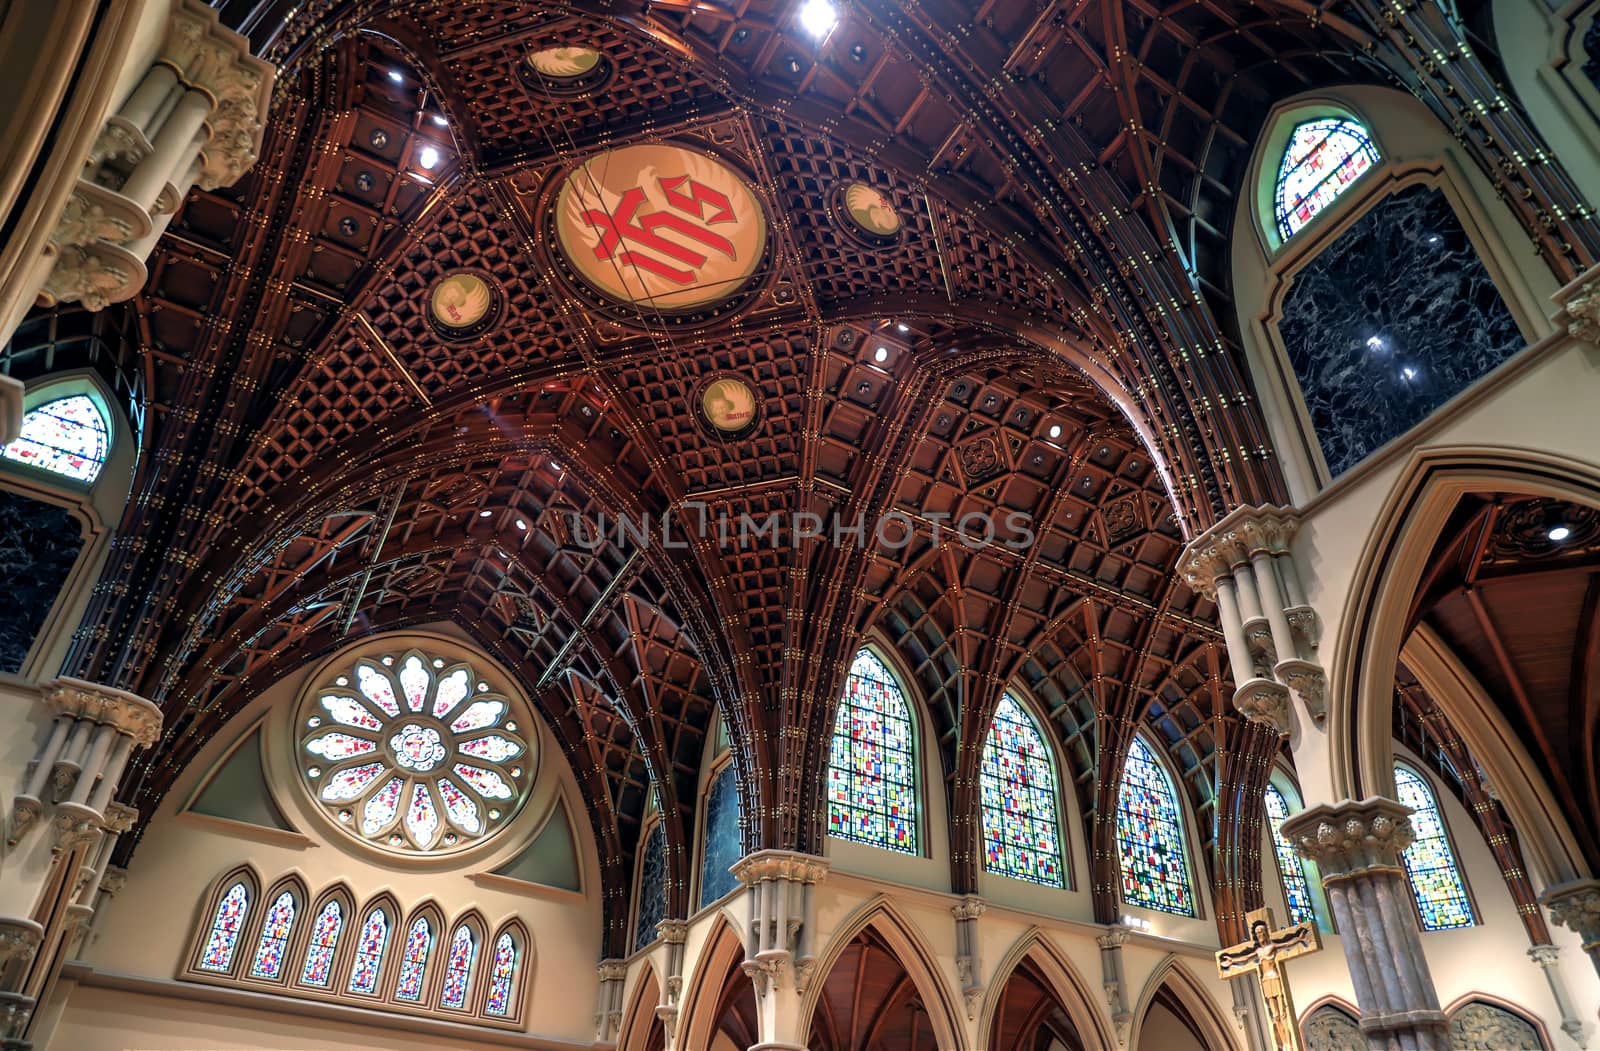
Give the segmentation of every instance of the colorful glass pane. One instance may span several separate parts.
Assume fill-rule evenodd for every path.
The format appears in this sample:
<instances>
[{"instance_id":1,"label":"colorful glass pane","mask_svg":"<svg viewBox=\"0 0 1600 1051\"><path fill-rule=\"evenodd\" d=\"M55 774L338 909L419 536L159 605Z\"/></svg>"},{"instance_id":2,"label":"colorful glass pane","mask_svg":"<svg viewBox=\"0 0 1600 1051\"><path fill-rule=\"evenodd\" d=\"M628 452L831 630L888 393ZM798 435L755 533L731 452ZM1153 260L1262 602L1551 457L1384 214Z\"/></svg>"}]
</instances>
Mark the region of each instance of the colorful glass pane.
<instances>
[{"instance_id":1,"label":"colorful glass pane","mask_svg":"<svg viewBox=\"0 0 1600 1051\"><path fill-rule=\"evenodd\" d=\"M458 763L454 765L453 770L470 787L485 798L496 799L511 799L513 794L511 787L499 774L486 769Z\"/></svg>"},{"instance_id":2,"label":"colorful glass pane","mask_svg":"<svg viewBox=\"0 0 1600 1051\"><path fill-rule=\"evenodd\" d=\"M432 709L433 718L444 719L468 693L470 688L469 672L464 668L457 668L440 680Z\"/></svg>"},{"instance_id":3,"label":"colorful glass pane","mask_svg":"<svg viewBox=\"0 0 1600 1051\"><path fill-rule=\"evenodd\" d=\"M829 835L913 854L917 852L917 831L913 735L910 711L899 687L885 665L869 650L861 650L855 657L840 700L832 740L828 773Z\"/></svg>"},{"instance_id":4,"label":"colorful glass pane","mask_svg":"<svg viewBox=\"0 0 1600 1051\"><path fill-rule=\"evenodd\" d=\"M26 464L81 482L93 482L103 467L108 452L109 430L106 420L92 399L84 395L74 395L47 402L27 412L23 418L19 437L0 450L0 457Z\"/></svg>"},{"instance_id":5,"label":"colorful glass pane","mask_svg":"<svg viewBox=\"0 0 1600 1051\"><path fill-rule=\"evenodd\" d=\"M654 823L645 841L640 871L635 938L635 951L657 939L659 922L665 917L666 896L665 835L663 824L659 821Z\"/></svg>"},{"instance_id":6,"label":"colorful glass pane","mask_svg":"<svg viewBox=\"0 0 1600 1051\"><path fill-rule=\"evenodd\" d=\"M373 762L339 771L327 780L320 794L321 798L326 801L343 801L357 798L376 780L384 768L382 764Z\"/></svg>"},{"instance_id":7,"label":"colorful glass pane","mask_svg":"<svg viewBox=\"0 0 1600 1051\"><path fill-rule=\"evenodd\" d=\"M420 657L414 654L407 656L403 663L399 674L399 678L406 701L407 710L418 713L422 710L431 679L430 673Z\"/></svg>"},{"instance_id":8,"label":"colorful glass pane","mask_svg":"<svg viewBox=\"0 0 1600 1051\"><path fill-rule=\"evenodd\" d=\"M1395 773L1398 801L1414 811L1409 818L1416 838L1402 855L1424 930L1456 929L1475 925L1476 921L1463 879L1457 866L1433 792L1420 776L1406 766L1396 765Z\"/></svg>"},{"instance_id":9,"label":"colorful glass pane","mask_svg":"<svg viewBox=\"0 0 1600 1051\"><path fill-rule=\"evenodd\" d=\"M522 746L516 742L495 733L476 740L462 742L459 747L462 753L492 762L503 762L514 758L523 752Z\"/></svg>"},{"instance_id":10,"label":"colorful glass pane","mask_svg":"<svg viewBox=\"0 0 1600 1051\"><path fill-rule=\"evenodd\" d=\"M331 978L331 969L343 922L343 912L339 901L328 901L320 911L314 921L300 980L303 984L315 986L326 986Z\"/></svg>"},{"instance_id":11,"label":"colorful glass pane","mask_svg":"<svg viewBox=\"0 0 1600 1051\"><path fill-rule=\"evenodd\" d=\"M494 960L486 1009L489 1015L504 1016L509 1012L511 990L515 974L517 950L511 934L503 933L496 941Z\"/></svg>"},{"instance_id":12,"label":"colorful glass pane","mask_svg":"<svg viewBox=\"0 0 1600 1051\"><path fill-rule=\"evenodd\" d=\"M353 992L368 994L375 992L385 951L388 932L388 918L382 909L375 908L368 915L362 926L356 948L355 958L352 965L349 989Z\"/></svg>"},{"instance_id":13,"label":"colorful glass pane","mask_svg":"<svg viewBox=\"0 0 1600 1051\"><path fill-rule=\"evenodd\" d=\"M431 926L426 917L419 917L411 925L404 944L399 977L396 988L396 997L401 1000L414 1001L420 1000L427 959L433 938Z\"/></svg>"},{"instance_id":14,"label":"colorful glass pane","mask_svg":"<svg viewBox=\"0 0 1600 1051\"><path fill-rule=\"evenodd\" d=\"M447 959L441 1002L445 1008L459 1009L464 1007L475 950L475 940L470 929L464 925L457 928L452 938Z\"/></svg>"},{"instance_id":15,"label":"colorful glass pane","mask_svg":"<svg viewBox=\"0 0 1600 1051\"><path fill-rule=\"evenodd\" d=\"M1279 871L1282 881L1290 923L1314 922L1315 917L1310 890L1302 861L1281 831L1281 824L1291 815L1287 800L1277 787L1268 783L1265 795L1265 806Z\"/></svg>"},{"instance_id":16,"label":"colorful glass pane","mask_svg":"<svg viewBox=\"0 0 1600 1051\"><path fill-rule=\"evenodd\" d=\"M380 833L389 826L398 810L399 802L404 785L400 778L392 778L368 799L363 808L361 829L364 835L372 836Z\"/></svg>"},{"instance_id":17,"label":"colorful glass pane","mask_svg":"<svg viewBox=\"0 0 1600 1051\"><path fill-rule=\"evenodd\" d=\"M1365 128L1355 121L1345 118L1330 117L1304 121L1292 130L1279 167L1275 190L1275 215L1280 235L1286 240L1340 196L1357 178L1378 163L1379 155Z\"/></svg>"},{"instance_id":18,"label":"colorful glass pane","mask_svg":"<svg viewBox=\"0 0 1600 1051\"><path fill-rule=\"evenodd\" d=\"M980 770L980 797L986 871L1056 887L1064 886L1055 771L1045 742L1031 715L1011 694L1004 694L995 712L985 741Z\"/></svg>"},{"instance_id":19,"label":"colorful glass pane","mask_svg":"<svg viewBox=\"0 0 1600 1051\"><path fill-rule=\"evenodd\" d=\"M504 702L483 700L475 702L466 708L451 724L451 729L459 734L493 725L500 719L506 708Z\"/></svg>"},{"instance_id":20,"label":"colorful glass pane","mask_svg":"<svg viewBox=\"0 0 1600 1051\"><path fill-rule=\"evenodd\" d=\"M344 725L359 729L378 730L383 725L364 706L352 698L335 695L326 695L321 698L321 705L336 721Z\"/></svg>"},{"instance_id":21,"label":"colorful glass pane","mask_svg":"<svg viewBox=\"0 0 1600 1051\"><path fill-rule=\"evenodd\" d=\"M1129 747L1118 798L1117 830L1121 859L1123 901L1174 914L1195 916L1177 798L1171 783L1141 738L1135 737Z\"/></svg>"},{"instance_id":22,"label":"colorful glass pane","mask_svg":"<svg viewBox=\"0 0 1600 1051\"><path fill-rule=\"evenodd\" d=\"M374 751L377 746L374 742L341 732L330 732L307 742L305 746L308 752L322 757L333 763Z\"/></svg>"},{"instance_id":23,"label":"colorful glass pane","mask_svg":"<svg viewBox=\"0 0 1600 1051\"><path fill-rule=\"evenodd\" d=\"M391 717L399 716L400 709L395 696L393 685L387 675L371 666L363 664L357 668L357 678L360 690L364 696L375 704L385 713Z\"/></svg>"},{"instance_id":24,"label":"colorful glass pane","mask_svg":"<svg viewBox=\"0 0 1600 1051\"><path fill-rule=\"evenodd\" d=\"M423 783L413 785L411 799L404 819L404 823L407 833L419 848L424 849L431 845L440 824L439 816L431 795Z\"/></svg>"},{"instance_id":25,"label":"colorful glass pane","mask_svg":"<svg viewBox=\"0 0 1600 1051\"><path fill-rule=\"evenodd\" d=\"M224 893L215 913L206 945L201 957L200 968L208 971L227 972L248 911L249 903L249 890L242 881L233 885Z\"/></svg>"},{"instance_id":26,"label":"colorful glass pane","mask_svg":"<svg viewBox=\"0 0 1600 1051\"><path fill-rule=\"evenodd\" d=\"M444 802L446 814L451 822L467 833L476 834L481 830L482 824L479 808L456 784L447 778L443 778L436 784Z\"/></svg>"},{"instance_id":27,"label":"colorful glass pane","mask_svg":"<svg viewBox=\"0 0 1600 1051\"><path fill-rule=\"evenodd\" d=\"M293 895L286 890L275 899L264 919L258 946L250 972L251 977L275 979L281 975L289 937L292 930L296 907Z\"/></svg>"}]
</instances>

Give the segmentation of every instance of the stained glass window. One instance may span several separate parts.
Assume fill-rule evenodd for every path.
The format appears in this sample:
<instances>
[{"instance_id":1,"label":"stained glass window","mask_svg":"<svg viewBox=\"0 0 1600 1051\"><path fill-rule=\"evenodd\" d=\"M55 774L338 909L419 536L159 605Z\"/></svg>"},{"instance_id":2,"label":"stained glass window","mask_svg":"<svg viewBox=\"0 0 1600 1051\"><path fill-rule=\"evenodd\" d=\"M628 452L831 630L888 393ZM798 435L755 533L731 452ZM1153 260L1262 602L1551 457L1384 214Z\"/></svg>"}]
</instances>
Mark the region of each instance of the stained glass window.
<instances>
[{"instance_id":1,"label":"stained glass window","mask_svg":"<svg viewBox=\"0 0 1600 1051\"><path fill-rule=\"evenodd\" d=\"M1457 866L1433 792L1420 776L1405 766L1397 764L1395 770L1398 801L1413 810L1410 819L1416 838L1402 855L1424 930L1439 930L1471 927L1476 922L1463 879Z\"/></svg>"},{"instance_id":2,"label":"stained glass window","mask_svg":"<svg viewBox=\"0 0 1600 1051\"><path fill-rule=\"evenodd\" d=\"M1117 832L1121 856L1122 900L1133 904L1175 914L1191 916L1195 913L1184 846L1180 812L1172 784L1142 739L1134 737L1126 757L1118 799Z\"/></svg>"},{"instance_id":3,"label":"stained glass window","mask_svg":"<svg viewBox=\"0 0 1600 1051\"><path fill-rule=\"evenodd\" d=\"M738 886L738 881L728 869L743 856L740 826L741 801L735 767L730 761L718 772L706 799L705 834L706 838L702 858L700 903L703 907L729 893Z\"/></svg>"},{"instance_id":4,"label":"stained glass window","mask_svg":"<svg viewBox=\"0 0 1600 1051\"><path fill-rule=\"evenodd\" d=\"M56 399L38 406L24 414L19 438L0 449L0 457L26 464L81 482L93 482L103 468L109 448L109 426L100 409L90 397L80 394Z\"/></svg>"},{"instance_id":5,"label":"stained glass window","mask_svg":"<svg viewBox=\"0 0 1600 1051\"><path fill-rule=\"evenodd\" d=\"M913 732L909 708L900 689L885 664L865 648L856 655L841 698L832 736L828 774L829 835L913 854L917 852L917 840Z\"/></svg>"},{"instance_id":6,"label":"stained glass window","mask_svg":"<svg viewBox=\"0 0 1600 1051\"><path fill-rule=\"evenodd\" d=\"M1278 232L1285 240L1296 233L1337 198L1358 178L1379 161L1379 155L1366 129L1356 121L1340 117L1326 117L1303 121L1291 131L1277 174L1274 205Z\"/></svg>"},{"instance_id":7,"label":"stained glass window","mask_svg":"<svg viewBox=\"0 0 1600 1051\"><path fill-rule=\"evenodd\" d=\"M339 828L367 842L398 853L445 853L478 843L509 823L534 774L526 733L517 717L519 705L510 696L494 692L467 664L451 663L444 657L412 650L362 659L318 685L301 702L298 757L303 785Z\"/></svg>"},{"instance_id":8,"label":"stained glass window","mask_svg":"<svg viewBox=\"0 0 1600 1051\"><path fill-rule=\"evenodd\" d=\"M344 918L342 907L338 901L330 900L322 908L313 922L307 952L300 979L303 984L317 986L326 986L331 978L332 966Z\"/></svg>"},{"instance_id":9,"label":"stained glass window","mask_svg":"<svg viewBox=\"0 0 1600 1051\"><path fill-rule=\"evenodd\" d=\"M657 820L646 838L640 871L635 942L635 951L656 940L659 921L665 916L665 836L663 824Z\"/></svg>"},{"instance_id":10,"label":"stained glass window","mask_svg":"<svg viewBox=\"0 0 1600 1051\"><path fill-rule=\"evenodd\" d=\"M433 937L431 925L426 917L418 917L411 926L403 945L399 977L396 988L396 995L399 1000L418 1001L421 996L427 960Z\"/></svg>"},{"instance_id":11,"label":"stained glass window","mask_svg":"<svg viewBox=\"0 0 1600 1051\"><path fill-rule=\"evenodd\" d=\"M517 960L517 950L513 937L508 933L502 933L496 942L486 1010L489 1015L506 1016L509 1012L511 992Z\"/></svg>"},{"instance_id":12,"label":"stained glass window","mask_svg":"<svg viewBox=\"0 0 1600 1051\"><path fill-rule=\"evenodd\" d=\"M987 871L1051 886L1064 887L1055 772L1046 744L1032 717L1014 697L1005 693L997 707L986 738L980 769L981 814Z\"/></svg>"},{"instance_id":13,"label":"stained glass window","mask_svg":"<svg viewBox=\"0 0 1600 1051\"><path fill-rule=\"evenodd\" d=\"M245 883L241 881L232 885L224 894L218 904L200 963L200 969L225 973L229 971L235 947L249 908L250 893Z\"/></svg>"},{"instance_id":14,"label":"stained glass window","mask_svg":"<svg viewBox=\"0 0 1600 1051\"><path fill-rule=\"evenodd\" d=\"M441 1003L446 1008L459 1009L464 1007L475 953L475 938L470 928L464 924L458 926L452 937L446 963L446 968Z\"/></svg>"},{"instance_id":15,"label":"stained glass window","mask_svg":"<svg viewBox=\"0 0 1600 1051\"><path fill-rule=\"evenodd\" d=\"M375 992L382 965L389 929L388 917L381 908L374 908L369 913L360 930L348 988L353 992L371 994Z\"/></svg>"},{"instance_id":16,"label":"stained glass window","mask_svg":"<svg viewBox=\"0 0 1600 1051\"><path fill-rule=\"evenodd\" d=\"M292 930L296 909L295 899L290 892L284 891L275 900L267 912L263 923L258 946L250 972L251 977L275 979L281 975L289 937Z\"/></svg>"},{"instance_id":17,"label":"stained glass window","mask_svg":"<svg viewBox=\"0 0 1600 1051\"><path fill-rule=\"evenodd\" d=\"M1315 917L1310 890L1302 861L1281 831L1282 822L1290 816L1289 805L1283 793L1275 786L1269 783L1265 795L1265 806L1274 849L1283 886L1290 923L1314 922Z\"/></svg>"}]
</instances>

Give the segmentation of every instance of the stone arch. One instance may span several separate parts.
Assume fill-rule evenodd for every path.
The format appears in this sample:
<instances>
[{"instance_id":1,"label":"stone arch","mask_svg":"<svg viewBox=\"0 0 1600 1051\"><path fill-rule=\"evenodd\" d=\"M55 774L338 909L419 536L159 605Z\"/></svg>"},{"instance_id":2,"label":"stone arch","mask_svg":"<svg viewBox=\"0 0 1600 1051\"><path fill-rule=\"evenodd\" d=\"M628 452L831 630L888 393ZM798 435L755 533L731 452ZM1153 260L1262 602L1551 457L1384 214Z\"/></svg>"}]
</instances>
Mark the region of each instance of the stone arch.
<instances>
[{"instance_id":1,"label":"stone arch","mask_svg":"<svg viewBox=\"0 0 1600 1051\"><path fill-rule=\"evenodd\" d=\"M745 942L723 911L718 911L710 931L697 954L692 974L686 976L679 1016L683 1026L678 1033L678 1046L686 1048L710 1048L717 1031L720 1013L717 1009L733 982L741 982L753 1001L753 986L739 969L745 955Z\"/></svg>"},{"instance_id":2,"label":"stone arch","mask_svg":"<svg viewBox=\"0 0 1600 1051\"><path fill-rule=\"evenodd\" d=\"M622 1027L617 1038L618 1051L659 1051L664 1041L664 1033L655 1012L656 1005L661 1001L660 986L651 963L647 958L639 969L632 992L624 1012Z\"/></svg>"},{"instance_id":3,"label":"stone arch","mask_svg":"<svg viewBox=\"0 0 1600 1051\"><path fill-rule=\"evenodd\" d=\"M1471 992L1452 1002L1445 1011L1450 1025L1452 1047L1460 1051L1548 1051L1553 1045L1542 1021L1514 1003L1488 993Z\"/></svg>"},{"instance_id":4,"label":"stone arch","mask_svg":"<svg viewBox=\"0 0 1600 1051\"><path fill-rule=\"evenodd\" d=\"M1070 1019L1086 1051L1110 1051L1118 1046L1115 1035L1107 1025L1090 985L1079 973L1070 959L1036 927L1025 932L999 962L988 985L984 1005L978 1019L978 1031L982 1036L981 1047L991 1047L1000 1034L994 1031L999 1019L1002 990L1020 968L1030 967L1036 980L1042 979L1048 991Z\"/></svg>"},{"instance_id":5,"label":"stone arch","mask_svg":"<svg viewBox=\"0 0 1600 1051\"><path fill-rule=\"evenodd\" d=\"M1231 1035L1232 1030L1203 987L1184 963L1170 954L1157 967L1147 980L1132 1013L1134 1019L1127 1046L1135 1051L1167 1051L1160 1046L1143 1044L1143 1029L1153 1007L1159 1006L1177 1016L1194 1036L1197 1044L1209 1051L1239 1051L1239 1046Z\"/></svg>"},{"instance_id":6,"label":"stone arch","mask_svg":"<svg viewBox=\"0 0 1600 1051\"><path fill-rule=\"evenodd\" d=\"M1365 1051L1368 1042L1359 1027L1360 1009L1342 999L1331 995L1320 998L1301 1014L1299 1023L1307 1051Z\"/></svg>"},{"instance_id":7,"label":"stone arch","mask_svg":"<svg viewBox=\"0 0 1600 1051\"><path fill-rule=\"evenodd\" d=\"M862 936L876 938L901 967L924 1007L932 1029L933 1046L941 1048L961 1046L963 1028L956 999L941 976L938 958L918 929L900 913L886 896L880 894L862 905L836 928L816 963L801 1006L801 1017L806 1019L808 1041L814 1042L813 1021L822 1002L827 979L848 949Z\"/></svg>"},{"instance_id":8,"label":"stone arch","mask_svg":"<svg viewBox=\"0 0 1600 1051\"><path fill-rule=\"evenodd\" d=\"M1405 642L1407 613L1432 549L1460 498L1471 492L1516 493L1600 506L1600 467L1555 454L1514 448L1445 446L1413 455L1383 503L1348 590L1329 671L1328 759L1335 798L1393 797L1393 669ZM1485 694L1462 688L1435 695L1497 789L1542 884L1548 886L1581 878L1589 872L1580 844L1547 781ZM1436 662L1434 676L1462 678L1442 660Z\"/></svg>"}]
</instances>

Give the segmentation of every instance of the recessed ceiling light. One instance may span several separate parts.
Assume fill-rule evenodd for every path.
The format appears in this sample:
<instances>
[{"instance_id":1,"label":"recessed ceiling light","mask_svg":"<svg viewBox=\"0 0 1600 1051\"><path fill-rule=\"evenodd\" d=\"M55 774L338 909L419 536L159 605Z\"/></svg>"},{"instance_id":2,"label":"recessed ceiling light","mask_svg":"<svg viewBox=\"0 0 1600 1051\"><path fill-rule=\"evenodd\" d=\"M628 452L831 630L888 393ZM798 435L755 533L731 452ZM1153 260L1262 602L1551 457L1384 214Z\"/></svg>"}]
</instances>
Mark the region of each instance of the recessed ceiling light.
<instances>
[{"instance_id":1,"label":"recessed ceiling light","mask_svg":"<svg viewBox=\"0 0 1600 1051\"><path fill-rule=\"evenodd\" d=\"M1408 381L1415 380L1418 376L1418 370L1414 367L1406 366L1401 371L1402 377Z\"/></svg>"},{"instance_id":2,"label":"recessed ceiling light","mask_svg":"<svg viewBox=\"0 0 1600 1051\"><path fill-rule=\"evenodd\" d=\"M388 78L393 82L397 84L403 82L403 76L398 70L390 70L387 74Z\"/></svg>"},{"instance_id":3,"label":"recessed ceiling light","mask_svg":"<svg viewBox=\"0 0 1600 1051\"><path fill-rule=\"evenodd\" d=\"M885 362L889 355L888 347L882 346L878 346L874 353L874 360L880 363Z\"/></svg>"},{"instance_id":4,"label":"recessed ceiling light","mask_svg":"<svg viewBox=\"0 0 1600 1051\"><path fill-rule=\"evenodd\" d=\"M525 520L520 518L516 520L515 524L518 529L522 531L527 531L528 526Z\"/></svg>"},{"instance_id":5,"label":"recessed ceiling light","mask_svg":"<svg viewBox=\"0 0 1600 1051\"><path fill-rule=\"evenodd\" d=\"M490 510L486 509L479 512L479 517L490 517L494 513Z\"/></svg>"},{"instance_id":6,"label":"recessed ceiling light","mask_svg":"<svg viewBox=\"0 0 1600 1051\"><path fill-rule=\"evenodd\" d=\"M803 28L814 37L825 37L835 26L839 19L839 13L834 3L829 0L804 0L799 11L799 19Z\"/></svg>"},{"instance_id":7,"label":"recessed ceiling light","mask_svg":"<svg viewBox=\"0 0 1600 1051\"><path fill-rule=\"evenodd\" d=\"M431 170L436 167L439 162L439 151L434 147L430 146L426 146L419 152L419 162L422 167L427 170Z\"/></svg>"},{"instance_id":8,"label":"recessed ceiling light","mask_svg":"<svg viewBox=\"0 0 1600 1051\"><path fill-rule=\"evenodd\" d=\"M431 117L432 122L437 126L442 127L448 126L447 119L441 114L434 113Z\"/></svg>"},{"instance_id":9,"label":"recessed ceiling light","mask_svg":"<svg viewBox=\"0 0 1600 1051\"><path fill-rule=\"evenodd\" d=\"M1548 539L1555 542L1560 542L1569 538L1571 534L1571 528L1565 525L1558 524L1550 528L1547 533Z\"/></svg>"},{"instance_id":10,"label":"recessed ceiling light","mask_svg":"<svg viewBox=\"0 0 1600 1051\"><path fill-rule=\"evenodd\" d=\"M910 326L904 323L899 323L896 327L899 332L903 334L910 332Z\"/></svg>"},{"instance_id":11,"label":"recessed ceiling light","mask_svg":"<svg viewBox=\"0 0 1600 1051\"><path fill-rule=\"evenodd\" d=\"M1062 427L1058 424L1052 424L1049 429L1048 434L1050 438L1054 439L1059 438L1062 432Z\"/></svg>"},{"instance_id":12,"label":"recessed ceiling light","mask_svg":"<svg viewBox=\"0 0 1600 1051\"><path fill-rule=\"evenodd\" d=\"M1379 351L1385 348L1385 341L1379 336L1373 335L1366 340L1366 345L1370 351Z\"/></svg>"}]
</instances>

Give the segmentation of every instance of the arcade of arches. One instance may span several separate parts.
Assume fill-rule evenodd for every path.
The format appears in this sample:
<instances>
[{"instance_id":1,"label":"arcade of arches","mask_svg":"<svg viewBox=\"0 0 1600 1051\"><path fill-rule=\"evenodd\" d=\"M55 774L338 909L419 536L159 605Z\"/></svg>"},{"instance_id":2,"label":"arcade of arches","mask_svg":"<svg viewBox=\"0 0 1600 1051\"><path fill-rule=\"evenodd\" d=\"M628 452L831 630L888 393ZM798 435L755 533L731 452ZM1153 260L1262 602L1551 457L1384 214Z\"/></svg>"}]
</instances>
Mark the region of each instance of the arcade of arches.
<instances>
[{"instance_id":1,"label":"arcade of arches","mask_svg":"<svg viewBox=\"0 0 1600 1051\"><path fill-rule=\"evenodd\" d=\"M1175 0L103 0L0 5L0 569L0 1051L402 1048L664 1051L1575 1051L1600 1038L1600 224L1600 0Z\"/></svg>"}]
</instances>

